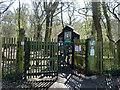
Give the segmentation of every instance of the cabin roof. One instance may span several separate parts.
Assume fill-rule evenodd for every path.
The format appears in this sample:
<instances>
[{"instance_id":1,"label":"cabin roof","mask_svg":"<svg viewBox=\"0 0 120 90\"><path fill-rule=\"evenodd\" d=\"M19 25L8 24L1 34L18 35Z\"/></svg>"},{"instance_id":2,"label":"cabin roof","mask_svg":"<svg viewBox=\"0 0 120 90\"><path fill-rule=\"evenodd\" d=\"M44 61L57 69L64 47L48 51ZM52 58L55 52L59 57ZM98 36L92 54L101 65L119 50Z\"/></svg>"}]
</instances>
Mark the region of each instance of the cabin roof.
<instances>
[{"instance_id":1,"label":"cabin roof","mask_svg":"<svg viewBox=\"0 0 120 90\"><path fill-rule=\"evenodd\" d=\"M76 31L74 30L73 32L79 35L81 35Z\"/></svg>"},{"instance_id":2,"label":"cabin roof","mask_svg":"<svg viewBox=\"0 0 120 90\"><path fill-rule=\"evenodd\" d=\"M63 28L62 32L59 33L58 36L62 36L60 35L63 34L64 31L67 30L72 30L73 32L74 33L80 36L80 34L79 33L75 31L73 27L69 25L68 25L64 28ZM68 29L65 28L70 28Z\"/></svg>"}]
</instances>

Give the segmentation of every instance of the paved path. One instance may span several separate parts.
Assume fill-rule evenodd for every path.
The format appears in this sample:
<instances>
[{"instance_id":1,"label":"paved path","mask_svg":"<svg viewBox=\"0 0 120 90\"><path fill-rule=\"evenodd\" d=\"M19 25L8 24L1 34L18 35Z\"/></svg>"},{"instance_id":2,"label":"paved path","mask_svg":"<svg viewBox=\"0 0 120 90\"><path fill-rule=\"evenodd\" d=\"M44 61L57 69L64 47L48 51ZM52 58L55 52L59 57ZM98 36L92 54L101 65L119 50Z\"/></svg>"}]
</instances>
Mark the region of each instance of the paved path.
<instances>
[{"instance_id":1,"label":"paved path","mask_svg":"<svg viewBox=\"0 0 120 90\"><path fill-rule=\"evenodd\" d=\"M35 89L37 88L38 90L42 89L39 87L45 87L46 89L46 85L48 87L47 90L49 87L49 90L54 90L54 89L56 90L61 89L59 90L63 89L61 90L66 89L66 90L73 89L87 89L87 90L91 88L92 90L96 90L96 88L98 89L102 89L102 90L106 88L109 90L109 89L114 90L112 89L117 90L120 88L120 76L118 77L114 77L106 78L103 74L102 76L90 77L85 76L81 74L77 75L79 74L75 74L73 70L69 67L64 67L66 68L61 68L59 69L58 80L57 78L56 82L31 82L17 81L10 83L12 82L8 81L3 82L3 87L6 88L8 89L6 90L9 90L9 88L35 88ZM39 80L38 78L34 78L33 81L35 81Z\"/></svg>"},{"instance_id":2,"label":"paved path","mask_svg":"<svg viewBox=\"0 0 120 90\"><path fill-rule=\"evenodd\" d=\"M58 89L64 89L69 90L69 86L68 88L65 84L67 82L67 78L69 78L70 74L71 76L72 70L70 67L68 71L68 68L60 68L59 71L58 77L57 81L48 89L52 90L53 88L57 90Z\"/></svg>"},{"instance_id":3,"label":"paved path","mask_svg":"<svg viewBox=\"0 0 120 90\"><path fill-rule=\"evenodd\" d=\"M72 72L74 71L69 67L65 68L60 68L59 72L58 79L50 88L50 89L54 88L58 89L59 88L63 89L64 88L69 90L70 89L86 89L84 88L89 89L95 90L98 89L102 89L104 90L105 88L110 89L118 89L120 86L120 77L116 77L106 78L104 75L100 76L89 76L89 77L82 75L83 74L78 75Z\"/></svg>"}]
</instances>

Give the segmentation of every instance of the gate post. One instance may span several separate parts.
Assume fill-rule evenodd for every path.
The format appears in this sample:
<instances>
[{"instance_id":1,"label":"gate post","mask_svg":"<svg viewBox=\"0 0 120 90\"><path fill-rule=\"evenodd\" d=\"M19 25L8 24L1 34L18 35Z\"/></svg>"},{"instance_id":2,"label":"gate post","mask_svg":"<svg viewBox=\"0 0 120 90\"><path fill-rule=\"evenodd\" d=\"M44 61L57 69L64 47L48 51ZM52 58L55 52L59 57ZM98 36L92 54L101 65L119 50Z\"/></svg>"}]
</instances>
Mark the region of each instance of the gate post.
<instances>
[{"instance_id":1,"label":"gate post","mask_svg":"<svg viewBox=\"0 0 120 90\"><path fill-rule=\"evenodd\" d=\"M86 39L85 44L86 49L85 54L85 74L88 75L88 58L87 60L88 56L88 41L91 39L88 39L90 38Z\"/></svg>"},{"instance_id":2,"label":"gate post","mask_svg":"<svg viewBox=\"0 0 120 90\"><path fill-rule=\"evenodd\" d=\"M24 80L26 80L26 73L29 68L30 64L29 62L30 60L30 39L28 38L27 40L27 37L25 37L24 42L25 43L24 46L24 53L25 51L24 60Z\"/></svg>"},{"instance_id":3,"label":"gate post","mask_svg":"<svg viewBox=\"0 0 120 90\"><path fill-rule=\"evenodd\" d=\"M100 43L102 42L97 42L96 44L96 42L93 38L89 38L87 39L86 40L86 52L85 65L85 69L86 75L88 75L95 74L99 72L102 73L102 65L103 67L102 63L102 59L101 58L102 56L101 51L102 53L101 49L100 45L98 48L97 46L102 44Z\"/></svg>"},{"instance_id":4,"label":"gate post","mask_svg":"<svg viewBox=\"0 0 120 90\"><path fill-rule=\"evenodd\" d=\"M17 42L17 69L16 67L17 71L16 69L17 74L19 74L19 79L23 78L22 77L23 72L23 68L24 54L24 38L25 34L24 36L25 32L24 29L21 28L19 32L19 36Z\"/></svg>"}]
</instances>

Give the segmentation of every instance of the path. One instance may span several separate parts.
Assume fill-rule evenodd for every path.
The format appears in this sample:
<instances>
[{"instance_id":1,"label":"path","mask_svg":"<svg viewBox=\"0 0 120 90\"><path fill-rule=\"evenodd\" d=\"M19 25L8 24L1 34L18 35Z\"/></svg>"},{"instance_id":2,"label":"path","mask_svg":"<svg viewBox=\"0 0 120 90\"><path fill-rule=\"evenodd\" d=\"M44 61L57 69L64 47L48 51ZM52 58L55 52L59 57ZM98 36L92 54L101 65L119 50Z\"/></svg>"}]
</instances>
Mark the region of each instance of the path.
<instances>
[{"instance_id":1,"label":"path","mask_svg":"<svg viewBox=\"0 0 120 90\"><path fill-rule=\"evenodd\" d=\"M102 89L104 90L105 88L110 89L118 89L120 86L120 77L115 77L107 78L103 75L99 76L90 76L88 77L81 74L77 75L79 74L72 73L75 72L69 67L65 68L60 68L59 73L58 79L50 88L50 89L54 88L58 89L59 88L74 89L83 89L87 88L85 89L90 89L90 88L94 90L95 88L95 90L98 89Z\"/></svg>"},{"instance_id":2,"label":"path","mask_svg":"<svg viewBox=\"0 0 120 90\"><path fill-rule=\"evenodd\" d=\"M67 89L65 90L74 89L84 89L86 88L87 90L91 88L93 90L100 89L104 90L106 88L109 90L109 89L114 90L112 89L117 90L120 88L120 75L119 77L115 77L114 75L114 77L106 78L104 75L100 76L95 76L98 78L93 77L95 78L91 77L88 77L81 74L75 74L73 70L69 67L64 67L66 68L60 68L59 71L58 78L56 82L33 82L35 81L31 82L26 82L25 80L25 82L21 80L20 81L12 82L13 83L9 82L11 81L3 82L3 88L7 88L7 90L9 90L9 88L28 88L39 89L39 90L42 88L40 87L49 88L49 90L53 90L53 88L57 90L58 88L61 89ZM36 81L36 79L38 80L37 78L35 79L32 79Z\"/></svg>"}]
</instances>

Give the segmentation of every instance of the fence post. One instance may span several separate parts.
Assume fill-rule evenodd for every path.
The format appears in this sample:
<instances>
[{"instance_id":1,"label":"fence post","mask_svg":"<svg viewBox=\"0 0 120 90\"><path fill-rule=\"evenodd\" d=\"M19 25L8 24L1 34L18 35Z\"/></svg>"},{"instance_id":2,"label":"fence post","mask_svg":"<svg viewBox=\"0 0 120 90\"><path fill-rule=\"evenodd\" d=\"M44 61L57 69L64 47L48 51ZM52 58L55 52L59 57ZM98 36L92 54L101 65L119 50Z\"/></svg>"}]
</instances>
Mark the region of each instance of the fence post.
<instances>
[{"instance_id":1,"label":"fence post","mask_svg":"<svg viewBox=\"0 0 120 90\"><path fill-rule=\"evenodd\" d=\"M28 69L29 71L30 62L29 64L30 60L30 39L26 37L25 36L24 43L25 43L24 48L25 55L24 56L24 80L26 80L26 73Z\"/></svg>"},{"instance_id":2,"label":"fence post","mask_svg":"<svg viewBox=\"0 0 120 90\"><path fill-rule=\"evenodd\" d=\"M18 44L17 42L17 71L16 69L17 73L18 75L19 73L19 77L21 80L23 72L23 68L24 54L24 40L25 34L24 36L25 32L24 29L21 28L19 32L18 42L17 40Z\"/></svg>"},{"instance_id":3,"label":"fence post","mask_svg":"<svg viewBox=\"0 0 120 90\"><path fill-rule=\"evenodd\" d=\"M74 69L74 43L73 41L72 50L72 69Z\"/></svg>"}]
</instances>

